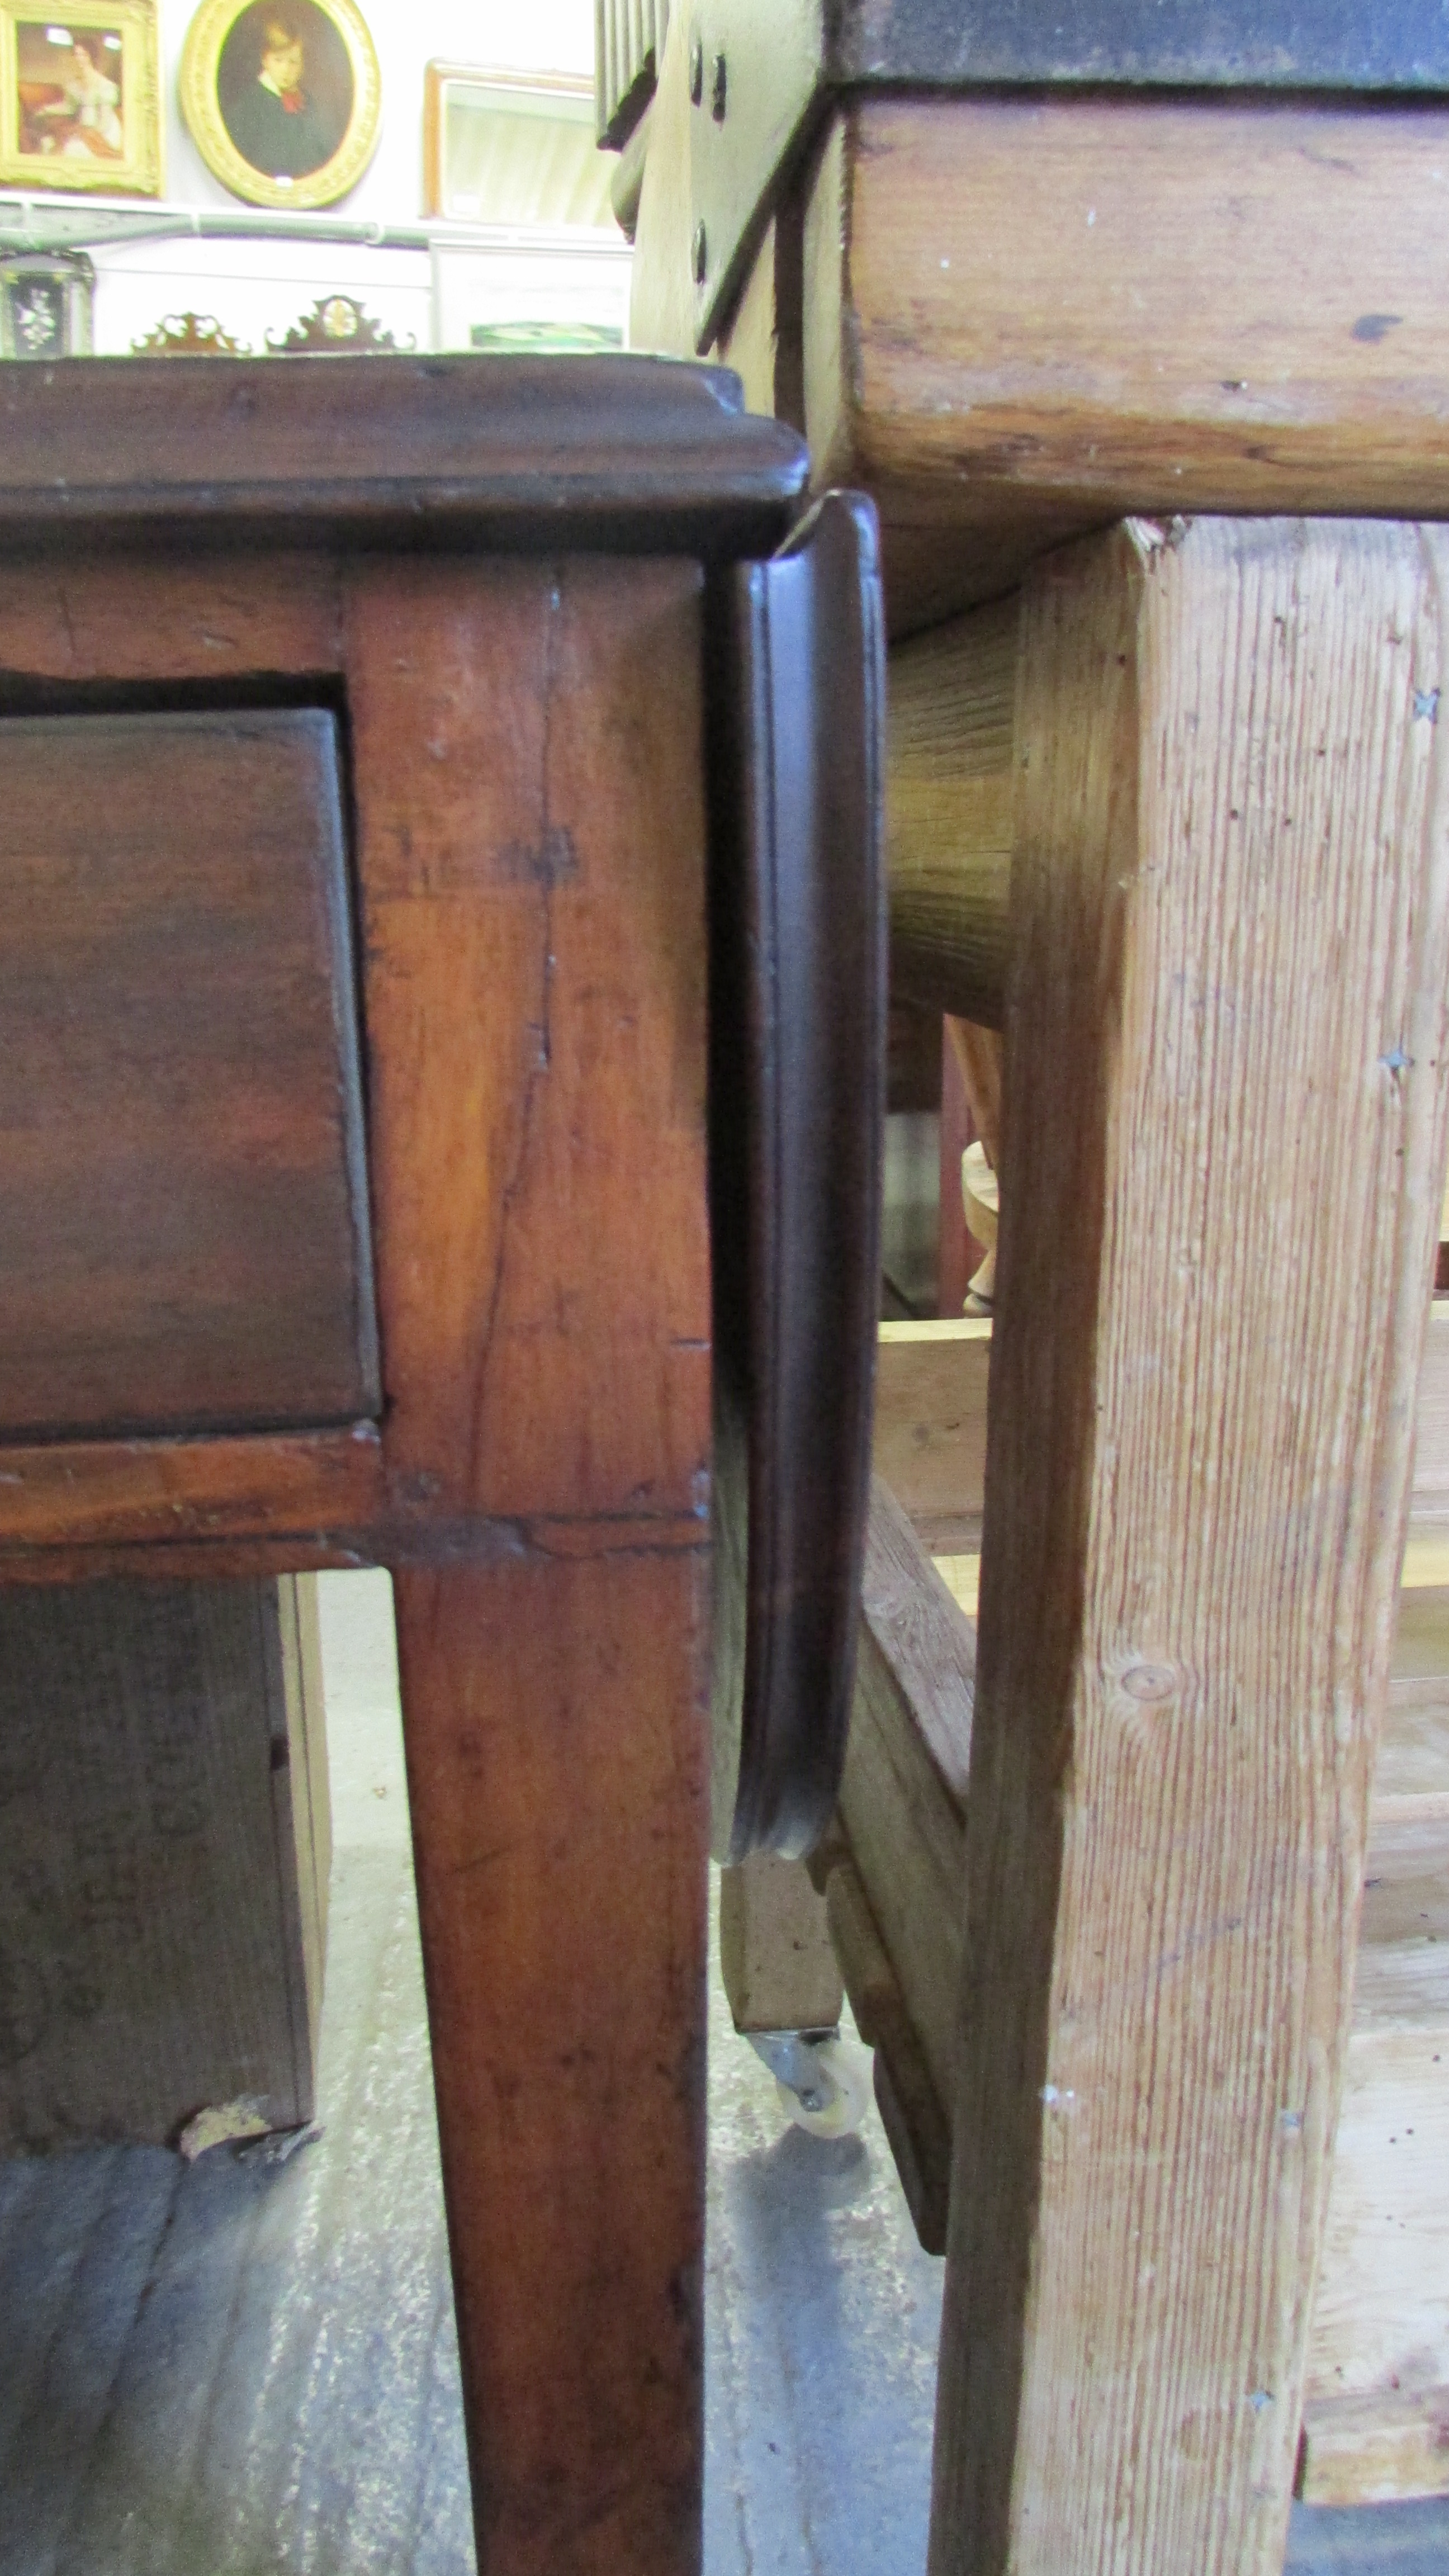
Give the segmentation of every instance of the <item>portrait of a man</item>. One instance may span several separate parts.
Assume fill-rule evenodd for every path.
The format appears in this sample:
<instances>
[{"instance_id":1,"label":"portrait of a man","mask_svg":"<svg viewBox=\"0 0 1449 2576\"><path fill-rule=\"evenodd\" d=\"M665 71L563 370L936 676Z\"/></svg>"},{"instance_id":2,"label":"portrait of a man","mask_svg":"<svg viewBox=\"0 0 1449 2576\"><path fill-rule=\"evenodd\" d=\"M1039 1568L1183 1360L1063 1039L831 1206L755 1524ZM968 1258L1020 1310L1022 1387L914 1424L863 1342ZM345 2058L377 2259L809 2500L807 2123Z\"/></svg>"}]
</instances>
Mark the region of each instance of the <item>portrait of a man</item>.
<instances>
[{"instance_id":1,"label":"portrait of a man","mask_svg":"<svg viewBox=\"0 0 1449 2576\"><path fill-rule=\"evenodd\" d=\"M324 167L338 151L353 111L353 79L345 45L333 24L314 0L259 0L239 15L222 50L217 79L217 104L232 146L255 171L275 181L303 180Z\"/></svg>"}]
</instances>

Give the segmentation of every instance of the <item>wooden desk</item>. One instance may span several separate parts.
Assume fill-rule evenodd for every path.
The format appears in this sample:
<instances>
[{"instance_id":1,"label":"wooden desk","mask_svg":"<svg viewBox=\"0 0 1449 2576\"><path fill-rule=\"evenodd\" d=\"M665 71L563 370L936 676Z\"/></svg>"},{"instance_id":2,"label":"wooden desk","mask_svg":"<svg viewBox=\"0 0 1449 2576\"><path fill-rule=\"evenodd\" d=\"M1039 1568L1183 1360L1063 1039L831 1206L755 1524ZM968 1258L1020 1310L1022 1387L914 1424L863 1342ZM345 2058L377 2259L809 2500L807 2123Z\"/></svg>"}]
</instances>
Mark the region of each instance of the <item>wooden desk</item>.
<instances>
[{"instance_id":1,"label":"wooden desk","mask_svg":"<svg viewBox=\"0 0 1449 2576\"><path fill-rule=\"evenodd\" d=\"M931 2576L1269 2575L1280 2565L1303 2416L1305 2357L1349 2031L1372 1768L1387 1681L1444 1163L1449 801L1442 758L1449 459L1441 418L1449 339L1419 254L1449 231L1449 117L1428 73L1417 96L1290 96L1294 62L1203 63L1252 13L853 6L788 22L815 62L776 120L753 12L721 1L699 18L700 76L673 21L651 112L636 252L635 341L714 350L740 368L753 403L803 424L818 485L846 475L878 501L894 636L888 823L897 988L1004 1034L1003 1188L974 1705L965 1788L963 1977ZM1108 18L1141 37L1135 67L999 64L1023 30L1063 48ZM756 161L754 193L720 177L735 118ZM741 246L737 294L713 310L712 285ZM1367 11L1331 20L1367 43ZM1190 47L1154 74L1154 45Z\"/></svg>"},{"instance_id":2,"label":"wooden desk","mask_svg":"<svg viewBox=\"0 0 1449 2576\"><path fill-rule=\"evenodd\" d=\"M0 1581L76 1583L104 1574L209 1576L381 1561L394 1572L410 1795L480 2555L487 2576L685 2576L699 2565L708 1543L712 1318L706 1184L706 848L725 908L736 898L707 809L706 754L720 775L718 629L736 566L784 537L806 462L793 434L743 416L727 381L650 364L327 360L0 369L0 1018ZM798 642L811 633L812 538L785 577ZM740 595L767 624L771 576L746 570ZM774 792L762 736L749 736L753 786Z\"/></svg>"}]
</instances>

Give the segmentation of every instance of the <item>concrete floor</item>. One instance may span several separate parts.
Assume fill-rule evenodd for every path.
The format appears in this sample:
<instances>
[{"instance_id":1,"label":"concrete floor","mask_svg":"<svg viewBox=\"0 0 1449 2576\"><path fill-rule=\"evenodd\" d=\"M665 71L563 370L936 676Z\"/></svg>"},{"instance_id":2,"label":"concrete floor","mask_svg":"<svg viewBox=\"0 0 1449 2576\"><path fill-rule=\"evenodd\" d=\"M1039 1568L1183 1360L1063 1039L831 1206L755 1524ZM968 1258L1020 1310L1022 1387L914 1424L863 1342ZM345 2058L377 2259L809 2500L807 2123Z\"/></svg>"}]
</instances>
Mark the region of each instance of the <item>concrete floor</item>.
<instances>
[{"instance_id":1,"label":"concrete floor","mask_svg":"<svg viewBox=\"0 0 1449 2576\"><path fill-rule=\"evenodd\" d=\"M474 2569L385 1578L323 1578L336 1849L321 2078L322 2137L281 2165L223 2147L190 2168L155 2150L100 2150L0 2166L0 2576L469 2576ZM877 2121L857 2139L820 2145L787 2125L764 2067L735 2040L718 1984L713 1991L707 2307L706 2576L917 2576L923 2570L940 2266L919 2252ZM1288 2565L1295 2576L1442 2576L1449 2565L1449 2503L1351 2514L1295 2512Z\"/></svg>"}]
</instances>

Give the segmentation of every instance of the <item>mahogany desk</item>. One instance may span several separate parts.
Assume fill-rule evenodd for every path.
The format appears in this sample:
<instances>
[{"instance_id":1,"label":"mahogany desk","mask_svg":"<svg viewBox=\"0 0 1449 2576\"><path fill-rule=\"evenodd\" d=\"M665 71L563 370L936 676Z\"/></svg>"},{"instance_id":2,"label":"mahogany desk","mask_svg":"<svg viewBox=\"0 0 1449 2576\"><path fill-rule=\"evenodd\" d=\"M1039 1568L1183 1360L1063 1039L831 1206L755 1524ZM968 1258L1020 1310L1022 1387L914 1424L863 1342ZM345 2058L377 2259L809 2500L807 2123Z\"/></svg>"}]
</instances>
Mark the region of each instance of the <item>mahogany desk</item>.
<instances>
[{"instance_id":1,"label":"mahogany desk","mask_svg":"<svg viewBox=\"0 0 1449 2576\"><path fill-rule=\"evenodd\" d=\"M699 2558L712 1317L707 1156L707 981L733 1161L712 1182L740 1298L772 1288L746 1198L765 1167L804 1328L796 1382L770 1376L791 1324L753 1344L721 1287L719 1344L800 1428L839 1548L811 1586L772 1485L732 1533L743 1585L767 1521L781 1597L768 1686L734 1713L745 1840L808 1834L833 1796L832 1751L803 1777L790 1739L789 1666L836 1653L836 1734L844 1715L867 1447L883 962L877 880L878 617L868 512L832 503L775 566L806 472L794 433L743 415L732 379L653 363L333 359L0 371L0 1581L244 1574L381 1561L394 1575L411 1807L481 2565L487 2576L689 2576ZM790 1193L800 1100L826 1166L838 1115L861 1182L838 1215ZM854 1341L858 1400L823 1408L808 1378L823 1313ZM802 957L841 999L839 1083L818 1002L776 1025L772 995ZM740 1600L739 1652L759 1663L755 1602ZM765 1470L743 1416L733 1434L748 1480ZM819 1522L807 1479L792 1500L808 1543Z\"/></svg>"},{"instance_id":2,"label":"mahogany desk","mask_svg":"<svg viewBox=\"0 0 1449 2576\"><path fill-rule=\"evenodd\" d=\"M936 1955L963 1960L951 2099L946 2307L937 2426L931 2576L1266 2576L1281 2564L1355 1975L1371 1776L1385 1694L1445 1152L1449 806L1445 769L1449 327L1436 283L1449 253L1449 54L1442 23L1412 9L1087 0L846 0L836 9L709 0L672 14L647 130L635 262L634 344L715 353L739 369L752 405L803 427L814 479L859 484L878 504L891 628L887 860L896 987L1003 1037L1002 1199L974 1689L922 1702L966 1865ZM1440 2338L1382 2398L1379 2435L1442 2471L1449 2379ZM926 1792L904 1813L878 1921L899 1920ZM1394 2027L1437 2086L1409 1988L1425 1961L1404 1941Z\"/></svg>"}]
</instances>

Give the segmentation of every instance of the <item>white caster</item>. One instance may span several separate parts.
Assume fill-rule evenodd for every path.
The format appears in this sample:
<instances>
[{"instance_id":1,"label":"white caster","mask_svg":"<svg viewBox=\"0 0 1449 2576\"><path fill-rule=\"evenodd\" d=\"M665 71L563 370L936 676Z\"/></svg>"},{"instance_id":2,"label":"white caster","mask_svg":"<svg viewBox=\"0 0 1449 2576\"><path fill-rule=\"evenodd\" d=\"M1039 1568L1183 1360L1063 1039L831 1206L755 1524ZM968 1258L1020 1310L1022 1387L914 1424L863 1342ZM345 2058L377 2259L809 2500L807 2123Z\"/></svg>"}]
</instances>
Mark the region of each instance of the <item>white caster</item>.
<instances>
[{"instance_id":1,"label":"white caster","mask_svg":"<svg viewBox=\"0 0 1449 2576\"><path fill-rule=\"evenodd\" d=\"M811 2136L828 2139L852 2135L860 2129L871 2100L871 2056L864 2048L835 2032L789 2032L750 2034L751 2045L775 2075L780 2104L791 2121Z\"/></svg>"}]
</instances>

